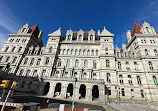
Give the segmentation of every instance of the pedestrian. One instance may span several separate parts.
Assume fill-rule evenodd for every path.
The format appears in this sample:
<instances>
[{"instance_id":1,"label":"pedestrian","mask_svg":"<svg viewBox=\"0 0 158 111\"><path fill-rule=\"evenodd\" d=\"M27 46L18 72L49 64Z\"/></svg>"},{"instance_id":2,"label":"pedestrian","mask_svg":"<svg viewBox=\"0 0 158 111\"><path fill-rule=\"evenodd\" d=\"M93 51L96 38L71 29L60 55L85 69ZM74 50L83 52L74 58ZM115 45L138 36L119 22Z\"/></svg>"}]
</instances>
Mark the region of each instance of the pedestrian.
<instances>
[{"instance_id":1,"label":"pedestrian","mask_svg":"<svg viewBox=\"0 0 158 111\"><path fill-rule=\"evenodd\" d=\"M50 100L49 99L47 100L48 108L51 108Z\"/></svg>"}]
</instances>

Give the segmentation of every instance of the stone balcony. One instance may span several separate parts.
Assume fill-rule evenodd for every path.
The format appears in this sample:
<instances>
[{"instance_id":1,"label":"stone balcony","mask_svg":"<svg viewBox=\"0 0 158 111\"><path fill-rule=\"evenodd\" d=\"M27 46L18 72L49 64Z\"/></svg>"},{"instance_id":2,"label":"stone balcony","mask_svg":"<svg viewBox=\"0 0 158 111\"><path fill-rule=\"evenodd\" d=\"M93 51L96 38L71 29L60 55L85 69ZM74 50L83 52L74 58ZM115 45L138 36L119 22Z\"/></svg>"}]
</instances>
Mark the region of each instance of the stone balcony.
<instances>
[{"instance_id":1,"label":"stone balcony","mask_svg":"<svg viewBox=\"0 0 158 111\"><path fill-rule=\"evenodd\" d=\"M48 80L62 81L70 81L74 82L75 80L75 78L65 77L57 77L53 76L49 77L44 76L40 78L42 78ZM92 83L90 82L95 83L104 83L104 79L99 79L85 78L86 79L82 78L77 78L77 81L80 82L85 82Z\"/></svg>"}]
</instances>

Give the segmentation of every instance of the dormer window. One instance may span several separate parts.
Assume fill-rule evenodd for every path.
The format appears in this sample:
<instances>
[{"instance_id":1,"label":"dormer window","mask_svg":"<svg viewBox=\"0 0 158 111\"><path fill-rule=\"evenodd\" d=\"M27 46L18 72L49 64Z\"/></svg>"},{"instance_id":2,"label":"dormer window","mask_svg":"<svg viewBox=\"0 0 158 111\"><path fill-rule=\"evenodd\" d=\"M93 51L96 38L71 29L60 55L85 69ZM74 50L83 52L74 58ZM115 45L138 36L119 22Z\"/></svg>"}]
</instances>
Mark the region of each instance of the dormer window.
<instances>
[{"instance_id":1,"label":"dormer window","mask_svg":"<svg viewBox=\"0 0 158 111\"><path fill-rule=\"evenodd\" d=\"M93 35L90 35L90 41L93 41Z\"/></svg>"},{"instance_id":2,"label":"dormer window","mask_svg":"<svg viewBox=\"0 0 158 111\"><path fill-rule=\"evenodd\" d=\"M72 35L68 35L67 40L69 41L71 36Z\"/></svg>"},{"instance_id":3,"label":"dormer window","mask_svg":"<svg viewBox=\"0 0 158 111\"><path fill-rule=\"evenodd\" d=\"M148 33L150 33L149 28L150 27L146 27L147 34Z\"/></svg>"},{"instance_id":4,"label":"dormer window","mask_svg":"<svg viewBox=\"0 0 158 111\"><path fill-rule=\"evenodd\" d=\"M79 41L81 41L82 35L80 33L78 40Z\"/></svg>"}]
</instances>

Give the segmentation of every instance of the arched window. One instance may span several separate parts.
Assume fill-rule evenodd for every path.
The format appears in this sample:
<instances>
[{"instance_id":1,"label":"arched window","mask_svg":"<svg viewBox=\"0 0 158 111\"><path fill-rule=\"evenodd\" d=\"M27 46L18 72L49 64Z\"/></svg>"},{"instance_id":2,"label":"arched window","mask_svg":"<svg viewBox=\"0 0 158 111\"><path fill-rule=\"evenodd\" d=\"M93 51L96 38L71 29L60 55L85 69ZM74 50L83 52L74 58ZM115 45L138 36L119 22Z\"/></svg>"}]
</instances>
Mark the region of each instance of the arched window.
<instances>
[{"instance_id":1,"label":"arched window","mask_svg":"<svg viewBox=\"0 0 158 111\"><path fill-rule=\"evenodd\" d=\"M39 65L41 60L42 59L38 59L36 65Z\"/></svg>"},{"instance_id":2,"label":"arched window","mask_svg":"<svg viewBox=\"0 0 158 111\"><path fill-rule=\"evenodd\" d=\"M70 67L70 60L68 58L66 65L66 67Z\"/></svg>"},{"instance_id":3,"label":"arched window","mask_svg":"<svg viewBox=\"0 0 158 111\"><path fill-rule=\"evenodd\" d=\"M146 27L147 34L148 33L150 33L149 28L150 27Z\"/></svg>"},{"instance_id":4,"label":"arched window","mask_svg":"<svg viewBox=\"0 0 158 111\"><path fill-rule=\"evenodd\" d=\"M62 60L60 58L58 61L58 67L60 67L62 63Z\"/></svg>"},{"instance_id":5,"label":"arched window","mask_svg":"<svg viewBox=\"0 0 158 111\"><path fill-rule=\"evenodd\" d=\"M155 48L154 50L155 56L158 56L158 52Z\"/></svg>"},{"instance_id":6,"label":"arched window","mask_svg":"<svg viewBox=\"0 0 158 111\"><path fill-rule=\"evenodd\" d=\"M69 41L71 37L70 33L67 38L68 42Z\"/></svg>"},{"instance_id":7,"label":"arched window","mask_svg":"<svg viewBox=\"0 0 158 111\"><path fill-rule=\"evenodd\" d=\"M71 55L73 55L73 48L71 51Z\"/></svg>"},{"instance_id":8,"label":"arched window","mask_svg":"<svg viewBox=\"0 0 158 111\"><path fill-rule=\"evenodd\" d=\"M22 49L22 48L21 46L18 50L19 53Z\"/></svg>"},{"instance_id":9,"label":"arched window","mask_svg":"<svg viewBox=\"0 0 158 111\"><path fill-rule=\"evenodd\" d=\"M12 53L15 49L15 48L14 46L11 51Z\"/></svg>"},{"instance_id":10,"label":"arched window","mask_svg":"<svg viewBox=\"0 0 158 111\"><path fill-rule=\"evenodd\" d=\"M46 74L46 70L44 68L42 71L42 76L45 76Z\"/></svg>"},{"instance_id":11,"label":"arched window","mask_svg":"<svg viewBox=\"0 0 158 111\"><path fill-rule=\"evenodd\" d=\"M8 62L10 58L11 57L7 57L5 62Z\"/></svg>"},{"instance_id":12,"label":"arched window","mask_svg":"<svg viewBox=\"0 0 158 111\"><path fill-rule=\"evenodd\" d=\"M92 50L91 55L94 56L94 50Z\"/></svg>"},{"instance_id":13,"label":"arched window","mask_svg":"<svg viewBox=\"0 0 158 111\"><path fill-rule=\"evenodd\" d=\"M81 55L81 48L79 51L79 55Z\"/></svg>"},{"instance_id":14,"label":"arched window","mask_svg":"<svg viewBox=\"0 0 158 111\"><path fill-rule=\"evenodd\" d=\"M56 76L59 77L60 77L59 71L56 71Z\"/></svg>"},{"instance_id":15,"label":"arched window","mask_svg":"<svg viewBox=\"0 0 158 111\"><path fill-rule=\"evenodd\" d=\"M106 60L106 67L110 67L110 63L109 60Z\"/></svg>"},{"instance_id":16,"label":"arched window","mask_svg":"<svg viewBox=\"0 0 158 111\"><path fill-rule=\"evenodd\" d=\"M137 82L140 86L141 82L140 76L137 76Z\"/></svg>"},{"instance_id":17,"label":"arched window","mask_svg":"<svg viewBox=\"0 0 158 111\"><path fill-rule=\"evenodd\" d=\"M77 76L77 72L75 72L73 76L75 79Z\"/></svg>"},{"instance_id":18,"label":"arched window","mask_svg":"<svg viewBox=\"0 0 158 111\"><path fill-rule=\"evenodd\" d=\"M34 59L33 57L30 63L30 65L33 65L34 61Z\"/></svg>"},{"instance_id":19,"label":"arched window","mask_svg":"<svg viewBox=\"0 0 158 111\"><path fill-rule=\"evenodd\" d=\"M111 82L110 75L110 73L107 73L107 82Z\"/></svg>"},{"instance_id":20,"label":"arched window","mask_svg":"<svg viewBox=\"0 0 158 111\"><path fill-rule=\"evenodd\" d=\"M128 82L131 86L132 82L132 78L131 75L128 75Z\"/></svg>"},{"instance_id":21,"label":"arched window","mask_svg":"<svg viewBox=\"0 0 158 111\"><path fill-rule=\"evenodd\" d=\"M108 54L109 52L107 46L105 49L105 54Z\"/></svg>"},{"instance_id":22,"label":"arched window","mask_svg":"<svg viewBox=\"0 0 158 111\"><path fill-rule=\"evenodd\" d=\"M155 85L158 85L158 82L156 76L153 76L153 80Z\"/></svg>"},{"instance_id":23,"label":"arched window","mask_svg":"<svg viewBox=\"0 0 158 111\"><path fill-rule=\"evenodd\" d=\"M93 68L96 69L97 68L97 64L96 61L93 61Z\"/></svg>"},{"instance_id":24,"label":"arched window","mask_svg":"<svg viewBox=\"0 0 158 111\"><path fill-rule=\"evenodd\" d=\"M96 56L98 56L98 50L96 50Z\"/></svg>"},{"instance_id":25,"label":"arched window","mask_svg":"<svg viewBox=\"0 0 158 111\"><path fill-rule=\"evenodd\" d=\"M86 59L84 62L84 68L88 68L88 61Z\"/></svg>"},{"instance_id":26,"label":"arched window","mask_svg":"<svg viewBox=\"0 0 158 111\"><path fill-rule=\"evenodd\" d=\"M118 69L122 70L120 69L122 69L121 62L118 62Z\"/></svg>"},{"instance_id":27,"label":"arched window","mask_svg":"<svg viewBox=\"0 0 158 111\"><path fill-rule=\"evenodd\" d=\"M37 75L37 70L34 70L33 75L31 76L36 77Z\"/></svg>"},{"instance_id":28,"label":"arched window","mask_svg":"<svg viewBox=\"0 0 158 111\"><path fill-rule=\"evenodd\" d=\"M83 53L83 55L86 55L86 52L84 48Z\"/></svg>"},{"instance_id":29,"label":"arched window","mask_svg":"<svg viewBox=\"0 0 158 111\"><path fill-rule=\"evenodd\" d=\"M78 40L80 43L82 36L82 35L80 33Z\"/></svg>"},{"instance_id":30,"label":"arched window","mask_svg":"<svg viewBox=\"0 0 158 111\"><path fill-rule=\"evenodd\" d=\"M119 57L120 53L118 51L117 53L117 57Z\"/></svg>"},{"instance_id":31,"label":"arched window","mask_svg":"<svg viewBox=\"0 0 158 111\"><path fill-rule=\"evenodd\" d=\"M7 46L5 50L5 52L7 52L9 48L9 46Z\"/></svg>"},{"instance_id":32,"label":"arched window","mask_svg":"<svg viewBox=\"0 0 158 111\"><path fill-rule=\"evenodd\" d=\"M87 73L83 73L83 79L86 79L87 77Z\"/></svg>"},{"instance_id":33,"label":"arched window","mask_svg":"<svg viewBox=\"0 0 158 111\"><path fill-rule=\"evenodd\" d=\"M45 63L46 64L50 63L49 62L49 57L47 57Z\"/></svg>"},{"instance_id":34,"label":"arched window","mask_svg":"<svg viewBox=\"0 0 158 111\"><path fill-rule=\"evenodd\" d=\"M30 76L30 70L27 70L26 75L27 77Z\"/></svg>"},{"instance_id":35,"label":"arched window","mask_svg":"<svg viewBox=\"0 0 158 111\"><path fill-rule=\"evenodd\" d=\"M69 55L69 50L70 52L69 48L67 51L67 55Z\"/></svg>"},{"instance_id":36,"label":"arched window","mask_svg":"<svg viewBox=\"0 0 158 111\"><path fill-rule=\"evenodd\" d=\"M96 80L97 78L97 77L96 73L93 73L93 79Z\"/></svg>"},{"instance_id":37,"label":"arched window","mask_svg":"<svg viewBox=\"0 0 158 111\"><path fill-rule=\"evenodd\" d=\"M90 41L93 41L93 35L90 35Z\"/></svg>"},{"instance_id":38,"label":"arched window","mask_svg":"<svg viewBox=\"0 0 158 111\"><path fill-rule=\"evenodd\" d=\"M11 62L14 63L15 63L17 59L17 57L14 57L13 61Z\"/></svg>"},{"instance_id":39,"label":"arched window","mask_svg":"<svg viewBox=\"0 0 158 111\"><path fill-rule=\"evenodd\" d=\"M126 69L129 70L130 70L129 62L127 60L126 62Z\"/></svg>"},{"instance_id":40,"label":"arched window","mask_svg":"<svg viewBox=\"0 0 158 111\"><path fill-rule=\"evenodd\" d=\"M53 52L52 51L52 47L53 46L49 47L49 53Z\"/></svg>"},{"instance_id":41,"label":"arched window","mask_svg":"<svg viewBox=\"0 0 158 111\"><path fill-rule=\"evenodd\" d=\"M145 49L145 55L148 56L148 51L149 50Z\"/></svg>"},{"instance_id":42,"label":"arched window","mask_svg":"<svg viewBox=\"0 0 158 111\"><path fill-rule=\"evenodd\" d=\"M153 67L151 62L149 61L148 63L150 70L153 70Z\"/></svg>"},{"instance_id":43,"label":"arched window","mask_svg":"<svg viewBox=\"0 0 158 111\"><path fill-rule=\"evenodd\" d=\"M68 77L68 72L65 72L65 75L63 76Z\"/></svg>"},{"instance_id":44,"label":"arched window","mask_svg":"<svg viewBox=\"0 0 158 111\"><path fill-rule=\"evenodd\" d=\"M144 98L144 91L143 90L139 91L141 92L141 97Z\"/></svg>"},{"instance_id":45,"label":"arched window","mask_svg":"<svg viewBox=\"0 0 158 111\"><path fill-rule=\"evenodd\" d=\"M28 58L26 58L24 62L24 64L27 64L28 60Z\"/></svg>"},{"instance_id":46,"label":"arched window","mask_svg":"<svg viewBox=\"0 0 158 111\"><path fill-rule=\"evenodd\" d=\"M25 70L21 69L19 75L20 76L22 76L24 71Z\"/></svg>"},{"instance_id":47,"label":"arched window","mask_svg":"<svg viewBox=\"0 0 158 111\"><path fill-rule=\"evenodd\" d=\"M119 75L119 79L121 84L123 84L123 76L121 75Z\"/></svg>"},{"instance_id":48,"label":"arched window","mask_svg":"<svg viewBox=\"0 0 158 111\"><path fill-rule=\"evenodd\" d=\"M134 66L135 70L138 70L138 67L137 62L134 62Z\"/></svg>"},{"instance_id":49,"label":"arched window","mask_svg":"<svg viewBox=\"0 0 158 111\"><path fill-rule=\"evenodd\" d=\"M125 96L125 92L123 87L121 90L122 94L122 96Z\"/></svg>"},{"instance_id":50,"label":"arched window","mask_svg":"<svg viewBox=\"0 0 158 111\"><path fill-rule=\"evenodd\" d=\"M63 56L65 53L65 48L63 51Z\"/></svg>"},{"instance_id":51,"label":"arched window","mask_svg":"<svg viewBox=\"0 0 158 111\"><path fill-rule=\"evenodd\" d=\"M75 62L75 68L78 68L79 66L79 61L77 59Z\"/></svg>"},{"instance_id":52,"label":"arched window","mask_svg":"<svg viewBox=\"0 0 158 111\"><path fill-rule=\"evenodd\" d=\"M77 55L77 48L75 51L75 55Z\"/></svg>"}]
</instances>

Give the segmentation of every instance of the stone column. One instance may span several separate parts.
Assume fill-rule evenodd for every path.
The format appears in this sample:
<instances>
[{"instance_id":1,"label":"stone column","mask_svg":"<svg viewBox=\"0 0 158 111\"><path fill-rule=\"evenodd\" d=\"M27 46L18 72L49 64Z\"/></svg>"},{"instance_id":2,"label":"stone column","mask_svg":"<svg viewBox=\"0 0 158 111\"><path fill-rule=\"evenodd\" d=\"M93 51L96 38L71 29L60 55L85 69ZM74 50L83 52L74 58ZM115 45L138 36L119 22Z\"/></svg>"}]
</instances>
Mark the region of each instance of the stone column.
<instances>
[{"instance_id":1,"label":"stone column","mask_svg":"<svg viewBox=\"0 0 158 111\"><path fill-rule=\"evenodd\" d=\"M47 95L48 96L53 97L54 96L55 84L51 83L50 82L50 86L49 91Z\"/></svg>"},{"instance_id":2,"label":"stone column","mask_svg":"<svg viewBox=\"0 0 158 111\"><path fill-rule=\"evenodd\" d=\"M105 90L104 85L100 85L99 88L99 103L104 104L105 104Z\"/></svg>"},{"instance_id":3,"label":"stone column","mask_svg":"<svg viewBox=\"0 0 158 111\"><path fill-rule=\"evenodd\" d=\"M79 100L79 87L76 87L75 90L75 100Z\"/></svg>"},{"instance_id":4,"label":"stone column","mask_svg":"<svg viewBox=\"0 0 158 111\"><path fill-rule=\"evenodd\" d=\"M61 88L61 92L60 97L65 98L66 96L67 86L65 85L64 84Z\"/></svg>"},{"instance_id":5,"label":"stone column","mask_svg":"<svg viewBox=\"0 0 158 111\"><path fill-rule=\"evenodd\" d=\"M85 96L86 101L92 101L92 88L86 88L86 98Z\"/></svg>"}]
</instances>

